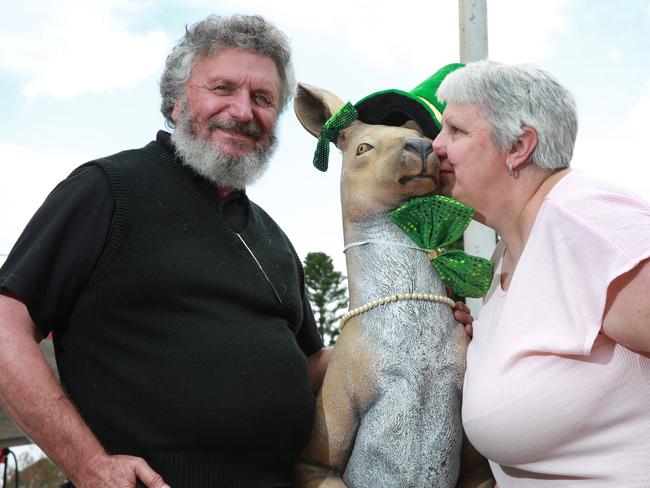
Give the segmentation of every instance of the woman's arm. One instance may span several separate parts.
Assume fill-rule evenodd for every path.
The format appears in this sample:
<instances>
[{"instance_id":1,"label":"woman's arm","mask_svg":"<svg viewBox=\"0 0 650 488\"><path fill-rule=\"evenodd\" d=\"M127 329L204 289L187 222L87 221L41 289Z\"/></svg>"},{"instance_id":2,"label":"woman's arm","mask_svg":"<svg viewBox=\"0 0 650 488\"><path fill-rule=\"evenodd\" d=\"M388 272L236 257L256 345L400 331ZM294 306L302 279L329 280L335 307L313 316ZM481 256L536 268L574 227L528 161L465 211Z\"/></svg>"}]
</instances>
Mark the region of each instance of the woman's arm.
<instances>
[{"instance_id":1,"label":"woman's arm","mask_svg":"<svg viewBox=\"0 0 650 488\"><path fill-rule=\"evenodd\" d=\"M650 353L650 258L639 263L636 267L612 281L608 289L607 298L603 319L602 330L608 337L629 349L644 353Z\"/></svg>"}]
</instances>

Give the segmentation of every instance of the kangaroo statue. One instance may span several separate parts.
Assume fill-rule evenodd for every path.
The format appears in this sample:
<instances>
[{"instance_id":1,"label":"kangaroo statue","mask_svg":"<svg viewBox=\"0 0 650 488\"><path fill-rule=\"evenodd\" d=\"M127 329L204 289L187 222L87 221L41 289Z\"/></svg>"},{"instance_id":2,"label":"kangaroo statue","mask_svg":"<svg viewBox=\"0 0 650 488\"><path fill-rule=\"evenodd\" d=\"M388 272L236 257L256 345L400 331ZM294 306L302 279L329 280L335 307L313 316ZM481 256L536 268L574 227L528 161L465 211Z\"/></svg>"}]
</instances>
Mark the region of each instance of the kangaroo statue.
<instances>
[{"instance_id":1,"label":"kangaroo statue","mask_svg":"<svg viewBox=\"0 0 650 488\"><path fill-rule=\"evenodd\" d=\"M460 413L466 349L469 340L462 326L455 322L452 311L453 302L446 298L445 289L425 252L414 247L408 236L388 218L388 213L407 200L436 192L439 187L439 161L431 146L431 139L424 136L416 123L409 121L400 126L369 124L355 119L334 136L336 145L342 152L341 199L350 307L318 397L313 432L296 470L297 484L304 487L396 488L474 486L491 486L488 465L470 448L464 450L464 467L469 466L468 475L459 481L463 435ZM325 89L299 83L294 105L298 119L307 131L318 137L327 121L345 105L339 98Z\"/></svg>"}]
</instances>

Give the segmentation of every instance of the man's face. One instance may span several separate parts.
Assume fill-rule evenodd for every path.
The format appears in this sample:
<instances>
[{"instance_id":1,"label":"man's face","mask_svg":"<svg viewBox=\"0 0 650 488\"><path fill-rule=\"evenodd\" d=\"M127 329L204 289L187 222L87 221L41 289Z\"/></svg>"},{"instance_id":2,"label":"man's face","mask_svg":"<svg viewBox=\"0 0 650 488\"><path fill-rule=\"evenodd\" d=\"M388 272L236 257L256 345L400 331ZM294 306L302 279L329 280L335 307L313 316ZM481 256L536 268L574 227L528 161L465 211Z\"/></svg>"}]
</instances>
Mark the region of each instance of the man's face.
<instances>
[{"instance_id":1,"label":"man's face","mask_svg":"<svg viewBox=\"0 0 650 488\"><path fill-rule=\"evenodd\" d=\"M276 66L271 58L240 49L227 48L214 55L198 59L185 86L184 93L175 103L172 116L177 126L172 138L183 161L219 187L244 188L264 171L275 146L275 125L278 115L281 84Z\"/></svg>"},{"instance_id":2,"label":"man's face","mask_svg":"<svg viewBox=\"0 0 650 488\"><path fill-rule=\"evenodd\" d=\"M271 58L240 49L227 48L214 55L198 59L185 86L186 108L191 114L191 127L194 137L210 140L214 148L225 155L242 156L254 150L265 149L273 132L274 125L277 119L281 85L280 79L275 63ZM178 100L171 115L176 122L180 118L183 108Z\"/></svg>"}]
</instances>

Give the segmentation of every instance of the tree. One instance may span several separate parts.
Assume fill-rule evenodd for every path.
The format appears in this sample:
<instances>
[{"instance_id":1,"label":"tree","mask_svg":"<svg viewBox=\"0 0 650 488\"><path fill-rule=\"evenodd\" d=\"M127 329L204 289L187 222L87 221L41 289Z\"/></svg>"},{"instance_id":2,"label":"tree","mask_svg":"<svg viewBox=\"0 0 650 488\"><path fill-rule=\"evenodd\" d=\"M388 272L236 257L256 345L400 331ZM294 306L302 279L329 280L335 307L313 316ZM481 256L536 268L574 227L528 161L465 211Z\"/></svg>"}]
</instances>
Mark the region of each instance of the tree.
<instances>
[{"instance_id":1,"label":"tree","mask_svg":"<svg viewBox=\"0 0 650 488\"><path fill-rule=\"evenodd\" d=\"M320 252L307 253L304 263L306 289L310 300L319 331L326 345L331 345L335 343L339 333L338 323L348 305L347 290L345 283L346 277L340 272L335 270L331 259L327 254Z\"/></svg>"}]
</instances>

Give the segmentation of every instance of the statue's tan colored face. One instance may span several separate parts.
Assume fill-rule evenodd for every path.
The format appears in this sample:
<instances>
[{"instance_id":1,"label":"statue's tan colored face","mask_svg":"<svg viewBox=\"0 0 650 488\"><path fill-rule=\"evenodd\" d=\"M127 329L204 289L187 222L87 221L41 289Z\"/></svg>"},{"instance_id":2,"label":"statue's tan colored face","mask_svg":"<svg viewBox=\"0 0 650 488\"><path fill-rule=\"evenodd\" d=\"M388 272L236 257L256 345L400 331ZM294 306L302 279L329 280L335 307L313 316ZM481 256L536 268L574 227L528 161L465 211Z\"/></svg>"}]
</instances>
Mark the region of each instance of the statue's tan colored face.
<instances>
[{"instance_id":1,"label":"statue's tan colored face","mask_svg":"<svg viewBox=\"0 0 650 488\"><path fill-rule=\"evenodd\" d=\"M374 215L384 214L411 198L434 193L438 190L439 176L439 161L431 146L431 140L423 136L419 131L408 128L365 124L356 122L340 134L338 144L343 153L343 164L341 178L341 195L345 218L351 222L358 222Z\"/></svg>"}]
</instances>

